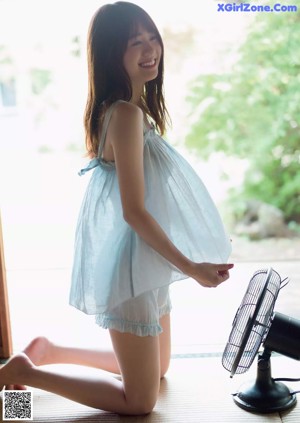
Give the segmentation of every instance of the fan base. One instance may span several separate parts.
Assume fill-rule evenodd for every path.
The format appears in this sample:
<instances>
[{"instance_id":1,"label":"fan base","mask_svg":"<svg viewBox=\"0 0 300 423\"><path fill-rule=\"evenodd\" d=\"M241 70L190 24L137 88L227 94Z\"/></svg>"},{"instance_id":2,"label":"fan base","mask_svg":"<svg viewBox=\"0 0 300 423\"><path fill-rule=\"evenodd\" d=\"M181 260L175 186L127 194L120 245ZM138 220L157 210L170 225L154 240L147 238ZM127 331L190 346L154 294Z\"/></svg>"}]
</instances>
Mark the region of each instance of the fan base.
<instances>
[{"instance_id":1,"label":"fan base","mask_svg":"<svg viewBox=\"0 0 300 423\"><path fill-rule=\"evenodd\" d=\"M255 413L270 413L283 411L291 408L297 403L296 395L291 393L288 387L284 384L280 382L275 382L273 379L267 390L263 389L257 382L253 383L249 383L242 386L242 390L234 396L234 402L241 408L247 411Z\"/></svg>"}]
</instances>

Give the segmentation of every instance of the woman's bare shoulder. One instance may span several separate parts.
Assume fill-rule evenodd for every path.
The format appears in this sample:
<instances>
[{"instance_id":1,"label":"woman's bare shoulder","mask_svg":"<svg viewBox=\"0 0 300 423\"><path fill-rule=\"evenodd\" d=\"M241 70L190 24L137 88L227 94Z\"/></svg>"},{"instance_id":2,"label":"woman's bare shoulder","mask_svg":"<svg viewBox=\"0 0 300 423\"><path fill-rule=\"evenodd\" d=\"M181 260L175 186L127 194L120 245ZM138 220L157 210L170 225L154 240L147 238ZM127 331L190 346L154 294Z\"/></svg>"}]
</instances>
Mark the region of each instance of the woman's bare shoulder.
<instances>
[{"instance_id":1,"label":"woman's bare shoulder","mask_svg":"<svg viewBox=\"0 0 300 423\"><path fill-rule=\"evenodd\" d=\"M140 128L143 123L143 112L139 107L134 104L123 101L119 101L115 106L113 111L112 116L111 122L112 130L122 131L126 131L131 130L135 128Z\"/></svg>"}]
</instances>

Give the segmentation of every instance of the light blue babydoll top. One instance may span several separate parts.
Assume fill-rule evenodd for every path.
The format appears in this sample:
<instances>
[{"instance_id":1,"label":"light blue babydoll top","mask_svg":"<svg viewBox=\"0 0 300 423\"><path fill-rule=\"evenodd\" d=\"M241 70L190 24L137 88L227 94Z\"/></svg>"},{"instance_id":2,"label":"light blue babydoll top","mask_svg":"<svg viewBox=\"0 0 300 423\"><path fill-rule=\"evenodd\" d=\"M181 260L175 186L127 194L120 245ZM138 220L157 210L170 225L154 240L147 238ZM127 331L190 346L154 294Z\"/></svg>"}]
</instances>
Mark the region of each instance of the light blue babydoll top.
<instances>
[{"instance_id":1,"label":"light blue babydoll top","mask_svg":"<svg viewBox=\"0 0 300 423\"><path fill-rule=\"evenodd\" d=\"M101 158L109 122L116 102L108 109L104 121L97 157L78 173L83 176L88 170L93 170L80 210L77 224L70 296L70 304L88 314L99 314L110 310L127 300L148 291L168 285L175 281L188 278L185 274L147 244L124 219L117 175L114 162L108 162ZM207 190L197 174L189 164L172 146L156 133L153 127L144 131L144 153L145 207L163 229L169 238L184 255L196 262L226 263L231 251L231 245L218 212Z\"/></svg>"}]
</instances>

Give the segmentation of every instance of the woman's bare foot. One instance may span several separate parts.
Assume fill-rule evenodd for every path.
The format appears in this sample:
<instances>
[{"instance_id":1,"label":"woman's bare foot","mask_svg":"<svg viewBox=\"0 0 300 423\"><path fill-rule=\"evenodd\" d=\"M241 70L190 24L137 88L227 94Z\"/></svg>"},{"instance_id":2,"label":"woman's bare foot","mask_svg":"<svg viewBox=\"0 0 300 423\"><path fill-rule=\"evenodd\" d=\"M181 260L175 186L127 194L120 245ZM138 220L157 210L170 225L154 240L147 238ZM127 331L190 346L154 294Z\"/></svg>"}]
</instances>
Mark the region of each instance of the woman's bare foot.
<instances>
[{"instance_id":1,"label":"woman's bare foot","mask_svg":"<svg viewBox=\"0 0 300 423\"><path fill-rule=\"evenodd\" d=\"M48 364L52 364L52 357L54 348L55 348L53 343L49 341L46 337L39 336L39 337L33 339L29 344L23 351L30 359L36 366Z\"/></svg>"},{"instance_id":2,"label":"woman's bare foot","mask_svg":"<svg viewBox=\"0 0 300 423\"><path fill-rule=\"evenodd\" d=\"M24 352L17 354L10 359L0 370L0 390L2 390L4 386L11 389L13 386L13 389L17 389L17 387L24 388L27 377L30 371L34 368L33 364Z\"/></svg>"},{"instance_id":3,"label":"woman's bare foot","mask_svg":"<svg viewBox=\"0 0 300 423\"><path fill-rule=\"evenodd\" d=\"M30 359L33 364L37 366L51 363L52 352L54 345L45 337L40 336L32 340L29 344L22 352ZM6 384L6 390L26 390L26 386L19 384Z\"/></svg>"}]
</instances>

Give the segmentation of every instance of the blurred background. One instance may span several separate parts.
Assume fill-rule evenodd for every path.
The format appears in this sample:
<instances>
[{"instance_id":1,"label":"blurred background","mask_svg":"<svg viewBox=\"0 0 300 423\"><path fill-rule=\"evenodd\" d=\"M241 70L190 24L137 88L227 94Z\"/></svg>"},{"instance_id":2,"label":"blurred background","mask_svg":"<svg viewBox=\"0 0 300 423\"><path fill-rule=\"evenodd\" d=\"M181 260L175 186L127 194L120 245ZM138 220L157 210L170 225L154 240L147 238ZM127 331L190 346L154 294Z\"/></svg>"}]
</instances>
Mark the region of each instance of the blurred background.
<instances>
[{"instance_id":1,"label":"blurred background","mask_svg":"<svg viewBox=\"0 0 300 423\"><path fill-rule=\"evenodd\" d=\"M300 12L254 13L218 13L217 1L211 0L177 2L133 1L147 10L159 27L165 43L165 94L172 122L166 137L191 163L205 183L218 206L233 241L232 261L236 263L232 284L213 295L195 285L194 280L175 284L173 290L174 319L173 342L179 349L200 352L220 351L224 345L235 310L252 273L260 266L276 265L299 283L290 284L289 298L294 301L298 294L300 281L300 46ZM58 340L99 344L99 337L106 343L108 337L85 316L68 306L68 295L76 220L82 197L90 175L80 178L76 172L85 164L84 151L83 113L87 93L86 44L87 29L93 13L105 2L90 0L0 0L0 199L14 348L19 349L35 335L46 334ZM185 330L191 319L199 321L198 334ZM209 315L212 327L206 329L199 323ZM291 307L290 301L283 303L283 311Z\"/></svg>"}]
</instances>

